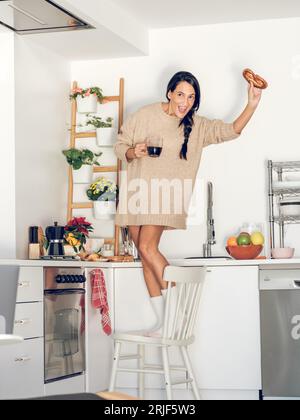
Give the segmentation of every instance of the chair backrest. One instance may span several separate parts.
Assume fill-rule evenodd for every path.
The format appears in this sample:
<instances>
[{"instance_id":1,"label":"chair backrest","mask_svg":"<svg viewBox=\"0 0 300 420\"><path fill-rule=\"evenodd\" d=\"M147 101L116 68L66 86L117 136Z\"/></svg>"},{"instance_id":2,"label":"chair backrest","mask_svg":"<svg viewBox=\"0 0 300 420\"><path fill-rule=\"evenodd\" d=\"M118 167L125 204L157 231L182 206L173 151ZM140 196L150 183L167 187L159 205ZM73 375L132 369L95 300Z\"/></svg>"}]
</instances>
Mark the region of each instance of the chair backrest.
<instances>
[{"instance_id":1,"label":"chair backrest","mask_svg":"<svg viewBox=\"0 0 300 420\"><path fill-rule=\"evenodd\" d=\"M204 282L206 275L206 267L189 267L167 266L164 271L163 280L168 282L163 332L163 339L184 341L192 338L197 315ZM172 283L176 283L176 287L172 287Z\"/></svg>"}]
</instances>

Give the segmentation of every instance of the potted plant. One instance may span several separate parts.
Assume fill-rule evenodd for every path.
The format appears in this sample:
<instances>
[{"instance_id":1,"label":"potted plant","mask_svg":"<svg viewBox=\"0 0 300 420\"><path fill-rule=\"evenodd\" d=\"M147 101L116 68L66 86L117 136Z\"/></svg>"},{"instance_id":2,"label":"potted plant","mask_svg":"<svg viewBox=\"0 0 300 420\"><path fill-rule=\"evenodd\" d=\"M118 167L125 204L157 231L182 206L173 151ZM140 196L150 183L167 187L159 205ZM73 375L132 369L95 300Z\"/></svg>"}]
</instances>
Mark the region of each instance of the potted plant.
<instances>
[{"instance_id":1,"label":"potted plant","mask_svg":"<svg viewBox=\"0 0 300 420\"><path fill-rule=\"evenodd\" d=\"M73 170L73 179L74 183L88 183L91 181L93 172L93 165L101 166L97 160L98 157L102 155L102 153L97 153L99 154L94 153L88 149L82 149L82 150L74 148L67 149L62 152L65 156L69 165L71 165Z\"/></svg>"},{"instance_id":2,"label":"potted plant","mask_svg":"<svg viewBox=\"0 0 300 420\"><path fill-rule=\"evenodd\" d=\"M77 100L77 112L82 113L93 113L97 112L97 102L102 103L103 99L103 94L102 90L98 87L92 87L85 89L79 87L72 89L70 96L70 100Z\"/></svg>"},{"instance_id":3,"label":"potted plant","mask_svg":"<svg viewBox=\"0 0 300 420\"><path fill-rule=\"evenodd\" d=\"M64 228L65 234L64 239L65 237L65 244L72 246L76 254L81 251L85 251L85 245L89 236L89 233L93 231L94 229L91 224L87 221L85 217L81 217L77 218L75 217L70 220Z\"/></svg>"},{"instance_id":4,"label":"potted plant","mask_svg":"<svg viewBox=\"0 0 300 420\"><path fill-rule=\"evenodd\" d=\"M81 113L83 114L78 114L78 119L77 117L78 122L76 125L76 131L77 133L86 132L96 132L96 128L92 125L87 125L87 121L91 118L91 114L85 114Z\"/></svg>"},{"instance_id":5,"label":"potted plant","mask_svg":"<svg viewBox=\"0 0 300 420\"><path fill-rule=\"evenodd\" d=\"M97 138L97 142L99 146L111 146L115 143L117 132L116 128L113 127L113 118L109 117L104 121L101 117L95 116L88 116L89 118L87 120L86 125L89 126L96 128Z\"/></svg>"},{"instance_id":6,"label":"potted plant","mask_svg":"<svg viewBox=\"0 0 300 420\"><path fill-rule=\"evenodd\" d=\"M113 219L116 212L116 206L117 186L114 181L108 179L104 177L100 177L92 183L87 191L87 195L89 199L93 201L94 207L94 217L97 219Z\"/></svg>"}]
</instances>

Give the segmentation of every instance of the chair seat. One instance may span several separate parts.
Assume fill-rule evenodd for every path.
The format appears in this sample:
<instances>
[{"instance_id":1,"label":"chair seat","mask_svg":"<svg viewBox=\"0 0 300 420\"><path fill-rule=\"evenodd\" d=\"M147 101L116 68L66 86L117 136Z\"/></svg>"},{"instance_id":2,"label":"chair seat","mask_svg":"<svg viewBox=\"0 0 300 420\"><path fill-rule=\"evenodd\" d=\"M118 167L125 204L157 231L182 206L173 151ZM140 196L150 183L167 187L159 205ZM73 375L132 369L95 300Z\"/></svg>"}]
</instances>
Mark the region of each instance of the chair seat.
<instances>
[{"instance_id":1,"label":"chair seat","mask_svg":"<svg viewBox=\"0 0 300 420\"><path fill-rule=\"evenodd\" d=\"M129 332L120 333L116 333L113 335L113 339L119 341L133 342L137 344L150 344L158 346L186 346L194 342L194 336L192 336L188 339L179 341L180 340L173 340L160 337L150 337L144 334L136 332L129 331Z\"/></svg>"}]
</instances>

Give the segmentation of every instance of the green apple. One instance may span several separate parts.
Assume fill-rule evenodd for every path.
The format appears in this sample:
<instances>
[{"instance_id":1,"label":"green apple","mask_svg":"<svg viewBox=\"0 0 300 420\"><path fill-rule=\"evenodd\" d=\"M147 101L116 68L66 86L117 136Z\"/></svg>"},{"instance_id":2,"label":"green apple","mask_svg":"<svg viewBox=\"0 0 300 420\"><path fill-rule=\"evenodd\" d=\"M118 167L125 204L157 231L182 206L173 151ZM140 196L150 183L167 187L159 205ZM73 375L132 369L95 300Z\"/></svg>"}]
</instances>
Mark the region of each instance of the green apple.
<instances>
[{"instance_id":1,"label":"green apple","mask_svg":"<svg viewBox=\"0 0 300 420\"><path fill-rule=\"evenodd\" d=\"M237 238L237 243L239 246L246 245L250 245L251 243L251 239L249 234L245 232L241 232Z\"/></svg>"}]
</instances>

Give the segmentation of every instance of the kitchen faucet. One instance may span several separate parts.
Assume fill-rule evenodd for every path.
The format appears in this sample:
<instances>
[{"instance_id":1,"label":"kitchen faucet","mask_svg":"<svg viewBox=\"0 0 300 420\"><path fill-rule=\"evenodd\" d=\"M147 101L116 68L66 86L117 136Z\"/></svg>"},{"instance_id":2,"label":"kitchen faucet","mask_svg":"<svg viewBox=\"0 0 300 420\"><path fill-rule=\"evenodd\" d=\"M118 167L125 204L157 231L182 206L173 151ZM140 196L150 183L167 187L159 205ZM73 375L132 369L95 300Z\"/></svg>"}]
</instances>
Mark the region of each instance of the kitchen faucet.
<instances>
[{"instance_id":1,"label":"kitchen faucet","mask_svg":"<svg viewBox=\"0 0 300 420\"><path fill-rule=\"evenodd\" d=\"M216 244L215 235L214 223L213 214L213 184L210 182L208 182L208 187L207 208L207 242L203 244L203 257L211 257L212 255L212 245Z\"/></svg>"}]
</instances>

